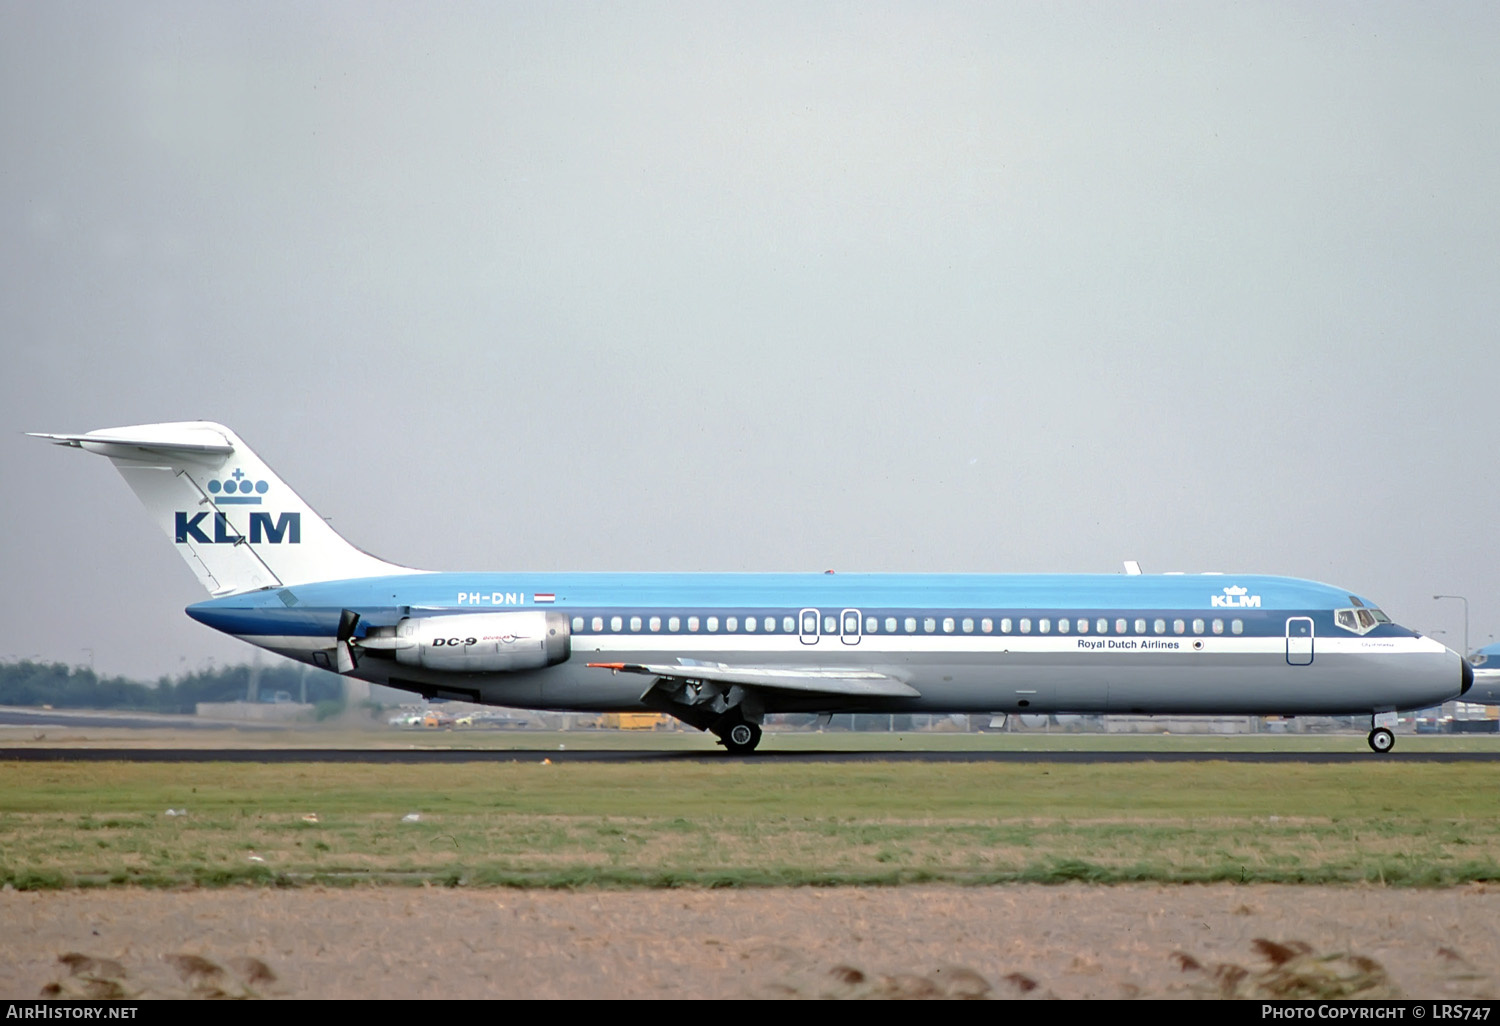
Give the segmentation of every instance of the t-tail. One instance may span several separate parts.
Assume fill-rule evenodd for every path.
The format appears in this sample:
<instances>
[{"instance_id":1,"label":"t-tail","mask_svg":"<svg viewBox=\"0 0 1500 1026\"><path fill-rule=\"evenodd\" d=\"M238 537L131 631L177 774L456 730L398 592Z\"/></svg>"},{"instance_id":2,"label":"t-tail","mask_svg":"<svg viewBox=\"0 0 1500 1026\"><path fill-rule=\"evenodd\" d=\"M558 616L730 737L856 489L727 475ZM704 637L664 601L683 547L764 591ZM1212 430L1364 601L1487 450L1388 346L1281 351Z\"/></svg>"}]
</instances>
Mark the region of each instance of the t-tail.
<instances>
[{"instance_id":1,"label":"t-tail","mask_svg":"<svg viewBox=\"0 0 1500 1026\"><path fill-rule=\"evenodd\" d=\"M108 428L78 435L31 433L58 444L83 449L109 458L208 591L215 596L314 582L421 572L379 560L346 542L226 426L201 421Z\"/></svg>"}]
</instances>

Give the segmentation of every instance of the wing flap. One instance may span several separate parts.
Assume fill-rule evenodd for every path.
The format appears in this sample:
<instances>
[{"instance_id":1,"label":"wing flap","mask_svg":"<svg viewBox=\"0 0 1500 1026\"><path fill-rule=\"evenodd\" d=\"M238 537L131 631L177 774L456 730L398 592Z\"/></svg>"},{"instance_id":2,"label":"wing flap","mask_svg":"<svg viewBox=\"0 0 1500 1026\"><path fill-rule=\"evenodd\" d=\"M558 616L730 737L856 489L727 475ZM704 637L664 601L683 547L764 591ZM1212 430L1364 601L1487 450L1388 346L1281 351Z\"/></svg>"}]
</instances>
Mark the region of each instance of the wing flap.
<instances>
[{"instance_id":1,"label":"wing flap","mask_svg":"<svg viewBox=\"0 0 1500 1026\"><path fill-rule=\"evenodd\" d=\"M612 663L589 663L588 666L682 681L698 681L772 690L864 697L885 697L920 698L920 692L898 679L876 671L851 668L810 668L714 665L691 665Z\"/></svg>"}]
</instances>

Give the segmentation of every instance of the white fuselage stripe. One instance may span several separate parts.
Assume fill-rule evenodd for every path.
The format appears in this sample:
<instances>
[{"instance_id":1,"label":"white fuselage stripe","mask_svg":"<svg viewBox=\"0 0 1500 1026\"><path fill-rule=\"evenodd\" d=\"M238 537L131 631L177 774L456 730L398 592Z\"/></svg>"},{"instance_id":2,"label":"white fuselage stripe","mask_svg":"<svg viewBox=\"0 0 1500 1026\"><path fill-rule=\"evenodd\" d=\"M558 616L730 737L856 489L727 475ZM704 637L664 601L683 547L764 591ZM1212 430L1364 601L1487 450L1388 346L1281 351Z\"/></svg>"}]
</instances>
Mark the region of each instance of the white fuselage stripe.
<instances>
[{"instance_id":1,"label":"white fuselage stripe","mask_svg":"<svg viewBox=\"0 0 1500 1026\"><path fill-rule=\"evenodd\" d=\"M1092 656L1146 654L1229 655L1286 654L1287 639L1278 637L1184 636L942 636L864 635L856 644L844 643L838 635L820 637L814 644L803 643L797 635L623 633L619 634L574 634L571 641L573 651L578 654L648 652L676 653L685 658L739 654L804 654L819 661L844 658L856 663L870 662L870 656L897 655L1044 653ZM1320 637L1293 641L1311 642L1314 655L1438 654L1445 646L1427 637L1363 638ZM299 635L235 635L250 643L283 650L318 651L332 648L331 638Z\"/></svg>"}]
</instances>

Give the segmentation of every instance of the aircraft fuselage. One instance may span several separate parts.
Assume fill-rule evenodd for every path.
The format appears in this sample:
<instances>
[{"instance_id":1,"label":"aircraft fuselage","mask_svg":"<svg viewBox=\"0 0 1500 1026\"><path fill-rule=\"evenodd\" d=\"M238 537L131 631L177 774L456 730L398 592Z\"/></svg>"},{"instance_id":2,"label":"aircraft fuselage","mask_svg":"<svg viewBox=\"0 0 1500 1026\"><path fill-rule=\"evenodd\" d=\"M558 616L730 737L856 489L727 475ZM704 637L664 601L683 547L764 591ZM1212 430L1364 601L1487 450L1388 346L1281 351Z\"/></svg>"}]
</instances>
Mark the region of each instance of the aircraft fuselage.
<instances>
[{"instance_id":1,"label":"aircraft fuselage","mask_svg":"<svg viewBox=\"0 0 1500 1026\"><path fill-rule=\"evenodd\" d=\"M341 612L354 610L364 633L422 619L458 624L481 613L548 613L566 632L567 657L551 665L491 672L401 664L378 649L362 651L352 675L378 683L494 704L564 710L640 710L647 681L588 664L669 664L873 670L910 686L916 695L830 695L771 690L761 692L764 712L839 711L1275 714L1364 714L1428 706L1458 695L1465 679L1460 659L1445 647L1385 619L1361 632L1341 626L1338 611L1374 607L1341 589L1300 579L1242 575L524 574L433 573L311 584L213 599L188 608L200 622L295 659L330 667ZM466 640L459 631L434 639L441 644Z\"/></svg>"}]
</instances>

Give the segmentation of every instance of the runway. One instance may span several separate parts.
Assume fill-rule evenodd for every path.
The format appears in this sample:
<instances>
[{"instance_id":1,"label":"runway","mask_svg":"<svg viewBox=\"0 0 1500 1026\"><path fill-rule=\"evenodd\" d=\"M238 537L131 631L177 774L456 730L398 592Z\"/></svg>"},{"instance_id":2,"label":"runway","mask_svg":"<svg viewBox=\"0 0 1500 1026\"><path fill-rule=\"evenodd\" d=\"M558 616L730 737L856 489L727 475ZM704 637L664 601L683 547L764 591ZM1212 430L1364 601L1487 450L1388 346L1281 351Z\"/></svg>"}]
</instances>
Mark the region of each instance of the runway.
<instances>
[{"instance_id":1,"label":"runway","mask_svg":"<svg viewBox=\"0 0 1500 1026\"><path fill-rule=\"evenodd\" d=\"M175 748L0 748L0 761L44 762L229 763L359 763L391 765L498 763L693 763L782 764L805 763L966 763L1045 764L1200 763L1210 762L1308 764L1489 763L1500 762L1500 752L1397 752L1381 756L1369 751L1330 752L1118 751L812 751L778 752L773 749L738 757L715 751L590 750L522 750L274 748L257 749Z\"/></svg>"},{"instance_id":2,"label":"runway","mask_svg":"<svg viewBox=\"0 0 1500 1026\"><path fill-rule=\"evenodd\" d=\"M284 724L249 721L216 720L189 715L107 710L39 709L6 706L0 708L0 726L20 726L42 728L122 728L136 729L163 728L197 731L208 730L266 730L283 728Z\"/></svg>"}]
</instances>

